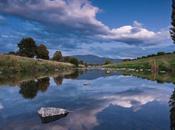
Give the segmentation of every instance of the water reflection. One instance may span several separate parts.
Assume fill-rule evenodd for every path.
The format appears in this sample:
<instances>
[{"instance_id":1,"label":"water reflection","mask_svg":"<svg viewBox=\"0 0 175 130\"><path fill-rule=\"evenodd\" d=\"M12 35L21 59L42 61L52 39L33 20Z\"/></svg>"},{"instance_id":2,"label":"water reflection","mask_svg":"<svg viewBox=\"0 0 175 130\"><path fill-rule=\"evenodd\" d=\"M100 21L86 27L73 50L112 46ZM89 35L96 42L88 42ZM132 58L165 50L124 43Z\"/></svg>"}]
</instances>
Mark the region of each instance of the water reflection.
<instances>
[{"instance_id":1,"label":"water reflection","mask_svg":"<svg viewBox=\"0 0 175 130\"><path fill-rule=\"evenodd\" d=\"M20 86L20 90L19 92L24 98L31 99L35 97L37 95L38 91L45 92L49 86L50 85L49 81L51 80L47 77L46 78L42 78L37 80L23 81L25 82L20 83L19 88Z\"/></svg>"},{"instance_id":2,"label":"water reflection","mask_svg":"<svg viewBox=\"0 0 175 130\"><path fill-rule=\"evenodd\" d=\"M54 76L54 81L58 87L59 86L63 83L63 81L64 77L62 76L57 76L55 78Z\"/></svg>"},{"instance_id":3,"label":"water reflection","mask_svg":"<svg viewBox=\"0 0 175 130\"><path fill-rule=\"evenodd\" d=\"M32 99L36 97L38 92L40 91L43 92L47 91L47 90L50 85L50 77L46 77L44 78L38 78L31 80L19 81L18 86L20 87L20 91L19 92L24 98L28 99ZM113 73L106 75L105 71L99 70L89 70L91 71L83 70L75 70L75 71L69 74L63 75L65 74L57 74L59 75L54 74L53 77L54 81L57 86L61 86L63 82L64 79L82 79L80 80L90 79L90 77L92 81L92 75L94 80L100 77L107 76L115 75L117 73ZM98 73L99 71L100 73L100 74Z\"/></svg>"},{"instance_id":4,"label":"water reflection","mask_svg":"<svg viewBox=\"0 0 175 130\"><path fill-rule=\"evenodd\" d=\"M122 75L128 75L138 77L144 79L152 80L153 81L157 81L157 83L171 83L175 84L175 73L158 73L144 72L132 72L128 71L130 72L124 71L120 73L124 74Z\"/></svg>"},{"instance_id":5,"label":"water reflection","mask_svg":"<svg viewBox=\"0 0 175 130\"><path fill-rule=\"evenodd\" d=\"M123 72L123 74L127 75L131 75L144 79L152 80L153 81L157 81L157 83L171 83L175 84L175 73L158 73L142 72ZM173 91L169 101L170 113L170 123L171 121L170 125L171 123L170 128L171 130L175 130L175 88L174 91Z\"/></svg>"},{"instance_id":6,"label":"water reflection","mask_svg":"<svg viewBox=\"0 0 175 130\"><path fill-rule=\"evenodd\" d=\"M31 99L35 97L37 95L38 87L37 89L37 84L34 80L32 81L28 81L21 83L20 88L20 89L19 93L23 95L24 98L31 98Z\"/></svg>"},{"instance_id":7,"label":"water reflection","mask_svg":"<svg viewBox=\"0 0 175 130\"><path fill-rule=\"evenodd\" d=\"M37 80L37 84L38 90L39 90L43 92L47 91L48 88L50 84L50 78L48 77L44 77L46 78L42 78Z\"/></svg>"},{"instance_id":8,"label":"water reflection","mask_svg":"<svg viewBox=\"0 0 175 130\"><path fill-rule=\"evenodd\" d=\"M4 86L5 85L15 87L13 86L18 86L22 83L21 82L34 80L41 79L44 77L59 77L57 76L63 77L67 75L77 75L76 72L78 70L70 70L68 71L60 73L62 72L57 73L59 72L51 72L43 73L41 72L29 74L27 73L19 73L9 74L11 75L7 74L5 75L0 74L0 86Z\"/></svg>"},{"instance_id":9,"label":"water reflection","mask_svg":"<svg viewBox=\"0 0 175 130\"><path fill-rule=\"evenodd\" d=\"M172 95L171 96L169 104L170 106L170 114L171 126L171 130L175 130L175 90L174 90Z\"/></svg>"},{"instance_id":10,"label":"water reflection","mask_svg":"<svg viewBox=\"0 0 175 130\"><path fill-rule=\"evenodd\" d=\"M25 98L28 99L32 99L36 97L38 92L40 91L42 92L46 92L48 88L50 85L50 77L44 77L46 78L41 78L33 80L25 81L20 82L18 86L20 87L19 93ZM78 70L76 70L76 71L68 75L58 75L53 77L55 84L58 86L62 85L64 77L66 79L76 79L79 75L80 74Z\"/></svg>"},{"instance_id":11,"label":"water reflection","mask_svg":"<svg viewBox=\"0 0 175 130\"><path fill-rule=\"evenodd\" d=\"M81 73L76 71L74 74L66 75L55 74L49 78L44 77L33 80L22 81L18 83L20 87L0 87L0 129L5 130L9 130L14 128L22 130L26 129L31 130L35 129L42 130L56 129L63 130L80 130L84 129L89 130L123 130L139 129L146 130L167 130L174 127L175 111L173 107L175 95L173 84L160 84L151 81L145 80L131 76L123 76L116 72L107 75L104 71L96 70L92 70L88 71L81 71ZM42 106L61 107L70 110L71 112L68 116L60 120L43 125L35 112ZM82 85L86 82L90 82L88 86ZM20 98L22 94L25 98ZM29 98L33 100L25 100ZM99 73L102 74L100 77Z\"/></svg>"}]
</instances>

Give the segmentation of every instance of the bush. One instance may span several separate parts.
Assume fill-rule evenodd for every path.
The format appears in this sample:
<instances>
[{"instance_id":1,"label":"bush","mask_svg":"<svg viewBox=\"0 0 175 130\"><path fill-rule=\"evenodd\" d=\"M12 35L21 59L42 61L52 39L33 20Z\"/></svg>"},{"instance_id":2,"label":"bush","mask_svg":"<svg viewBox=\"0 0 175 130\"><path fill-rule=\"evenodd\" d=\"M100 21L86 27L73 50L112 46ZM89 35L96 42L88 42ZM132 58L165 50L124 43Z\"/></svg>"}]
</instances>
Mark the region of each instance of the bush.
<instances>
[{"instance_id":1,"label":"bush","mask_svg":"<svg viewBox=\"0 0 175 130\"><path fill-rule=\"evenodd\" d=\"M106 60L104 63L106 65L111 64L113 63L109 60Z\"/></svg>"},{"instance_id":2,"label":"bush","mask_svg":"<svg viewBox=\"0 0 175 130\"><path fill-rule=\"evenodd\" d=\"M66 58L65 56L63 61L66 62L73 64L77 67L78 67L79 63L78 59L74 57L67 56Z\"/></svg>"},{"instance_id":3,"label":"bush","mask_svg":"<svg viewBox=\"0 0 175 130\"><path fill-rule=\"evenodd\" d=\"M163 52L159 52L157 53L158 57L160 55L165 55L167 53Z\"/></svg>"},{"instance_id":4,"label":"bush","mask_svg":"<svg viewBox=\"0 0 175 130\"><path fill-rule=\"evenodd\" d=\"M57 61L61 61L62 57L62 55L61 51L56 51L52 59L52 60Z\"/></svg>"}]
</instances>

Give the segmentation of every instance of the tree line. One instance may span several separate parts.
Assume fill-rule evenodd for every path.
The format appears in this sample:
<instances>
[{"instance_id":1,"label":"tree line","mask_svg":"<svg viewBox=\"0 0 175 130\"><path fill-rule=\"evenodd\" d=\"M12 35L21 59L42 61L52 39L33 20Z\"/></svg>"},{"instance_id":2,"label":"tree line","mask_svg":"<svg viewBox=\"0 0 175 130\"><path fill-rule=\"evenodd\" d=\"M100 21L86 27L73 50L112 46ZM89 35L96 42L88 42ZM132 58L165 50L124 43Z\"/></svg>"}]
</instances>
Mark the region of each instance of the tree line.
<instances>
[{"instance_id":1,"label":"tree line","mask_svg":"<svg viewBox=\"0 0 175 130\"><path fill-rule=\"evenodd\" d=\"M19 42L17 46L18 46L18 50L15 52L9 52L9 54L11 54L25 57L34 58L40 59L49 60L60 62L66 62L74 64L76 66L77 66L80 64L78 63L83 64L83 61L79 61L77 58L70 56L64 56L64 58L61 51L59 51L59 50L54 53L53 57L50 58L49 56L49 52L47 47L43 44L37 45L34 39L30 37L26 38L24 38Z\"/></svg>"},{"instance_id":2,"label":"tree line","mask_svg":"<svg viewBox=\"0 0 175 130\"><path fill-rule=\"evenodd\" d=\"M156 54L152 54L145 56L138 57L134 59L125 59L122 61L130 61L142 59L151 57L160 56L171 54L175 54L175 50L174 52L157 52Z\"/></svg>"}]
</instances>

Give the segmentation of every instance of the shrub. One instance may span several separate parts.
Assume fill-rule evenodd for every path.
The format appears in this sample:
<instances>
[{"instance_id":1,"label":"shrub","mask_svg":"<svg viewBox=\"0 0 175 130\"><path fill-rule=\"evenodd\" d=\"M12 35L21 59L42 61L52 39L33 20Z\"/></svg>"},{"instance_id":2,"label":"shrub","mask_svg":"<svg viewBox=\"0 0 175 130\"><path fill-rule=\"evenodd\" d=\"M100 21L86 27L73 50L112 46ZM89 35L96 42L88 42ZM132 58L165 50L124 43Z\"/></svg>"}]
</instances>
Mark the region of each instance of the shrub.
<instances>
[{"instance_id":1,"label":"shrub","mask_svg":"<svg viewBox=\"0 0 175 130\"><path fill-rule=\"evenodd\" d=\"M63 61L66 62L73 64L77 67L78 67L79 63L78 59L74 57L68 56L66 57L64 57Z\"/></svg>"},{"instance_id":2,"label":"shrub","mask_svg":"<svg viewBox=\"0 0 175 130\"><path fill-rule=\"evenodd\" d=\"M112 64L113 63L109 60L107 60L103 63L106 65L108 64Z\"/></svg>"}]
</instances>

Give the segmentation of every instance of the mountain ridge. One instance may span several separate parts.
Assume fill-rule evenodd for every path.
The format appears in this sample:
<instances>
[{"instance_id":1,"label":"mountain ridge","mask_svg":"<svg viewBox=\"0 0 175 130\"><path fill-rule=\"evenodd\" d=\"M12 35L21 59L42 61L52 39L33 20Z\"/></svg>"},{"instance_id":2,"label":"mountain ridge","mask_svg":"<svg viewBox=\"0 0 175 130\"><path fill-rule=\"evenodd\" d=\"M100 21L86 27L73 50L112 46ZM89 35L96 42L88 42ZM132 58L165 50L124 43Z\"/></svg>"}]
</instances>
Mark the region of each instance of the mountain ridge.
<instances>
[{"instance_id":1,"label":"mountain ridge","mask_svg":"<svg viewBox=\"0 0 175 130\"><path fill-rule=\"evenodd\" d=\"M116 59L105 57L101 57L94 55L89 55L91 54L87 55L73 55L73 57L74 57L85 62L89 64L104 64L106 60L109 60L113 63L117 63L122 61L122 59Z\"/></svg>"}]
</instances>

